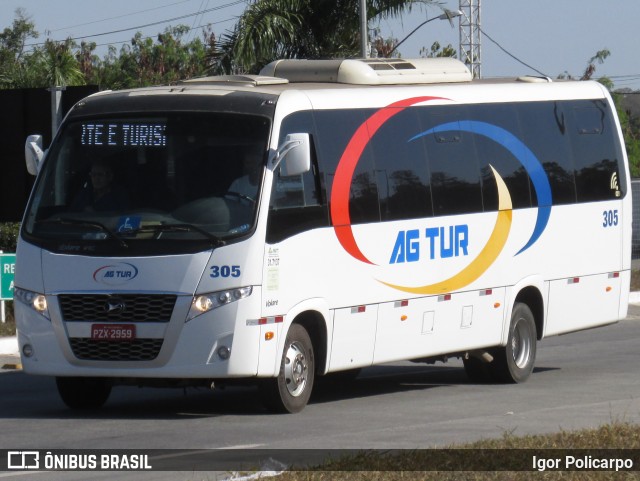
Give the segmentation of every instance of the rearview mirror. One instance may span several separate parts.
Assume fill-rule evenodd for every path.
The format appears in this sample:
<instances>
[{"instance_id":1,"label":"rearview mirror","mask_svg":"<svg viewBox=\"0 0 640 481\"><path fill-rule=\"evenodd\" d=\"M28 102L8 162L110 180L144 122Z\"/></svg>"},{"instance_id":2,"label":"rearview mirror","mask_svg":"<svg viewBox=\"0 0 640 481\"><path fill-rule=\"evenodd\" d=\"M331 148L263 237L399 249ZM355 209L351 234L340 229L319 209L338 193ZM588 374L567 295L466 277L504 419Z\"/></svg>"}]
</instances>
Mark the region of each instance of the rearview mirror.
<instances>
[{"instance_id":1,"label":"rearview mirror","mask_svg":"<svg viewBox=\"0 0 640 481\"><path fill-rule=\"evenodd\" d=\"M280 165L281 169L280 172L282 176L293 176L300 175L309 171L311 167L311 160L310 137L308 133L295 133L287 135L283 143L279 146L274 158L274 171Z\"/></svg>"},{"instance_id":2,"label":"rearview mirror","mask_svg":"<svg viewBox=\"0 0 640 481\"><path fill-rule=\"evenodd\" d=\"M45 152L42 148L42 135L29 135L26 140L25 145L25 159L28 172L32 175L37 175L40 169Z\"/></svg>"}]
</instances>

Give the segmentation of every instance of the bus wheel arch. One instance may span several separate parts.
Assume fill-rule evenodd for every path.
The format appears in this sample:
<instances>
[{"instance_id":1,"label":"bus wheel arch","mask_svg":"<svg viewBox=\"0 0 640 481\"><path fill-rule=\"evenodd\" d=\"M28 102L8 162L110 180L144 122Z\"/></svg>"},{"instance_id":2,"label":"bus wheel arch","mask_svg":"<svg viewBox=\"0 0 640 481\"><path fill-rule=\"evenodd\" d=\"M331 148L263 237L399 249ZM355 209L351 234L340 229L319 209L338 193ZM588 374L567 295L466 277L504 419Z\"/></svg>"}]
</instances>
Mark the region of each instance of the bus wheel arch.
<instances>
[{"instance_id":1,"label":"bus wheel arch","mask_svg":"<svg viewBox=\"0 0 640 481\"><path fill-rule=\"evenodd\" d=\"M544 332L543 333L544 325L544 302L543 297L539 289L534 286L527 286L520 290L516 296L513 308L515 308L518 303L522 303L528 306L534 318L537 336L538 341L542 339Z\"/></svg>"}]
</instances>

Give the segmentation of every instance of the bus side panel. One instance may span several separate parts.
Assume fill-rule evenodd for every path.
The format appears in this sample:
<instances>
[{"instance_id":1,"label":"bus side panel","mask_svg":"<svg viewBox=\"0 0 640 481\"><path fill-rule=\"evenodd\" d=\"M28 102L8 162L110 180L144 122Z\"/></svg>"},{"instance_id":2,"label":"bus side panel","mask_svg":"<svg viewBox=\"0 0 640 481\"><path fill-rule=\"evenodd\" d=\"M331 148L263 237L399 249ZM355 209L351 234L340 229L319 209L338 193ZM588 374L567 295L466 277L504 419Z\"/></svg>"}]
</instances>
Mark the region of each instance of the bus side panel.
<instances>
[{"instance_id":1,"label":"bus side panel","mask_svg":"<svg viewBox=\"0 0 640 481\"><path fill-rule=\"evenodd\" d=\"M625 229L622 220L623 208L627 207L625 201L595 202L570 206L555 206L548 230L559 233L565 231L565 235L555 235L548 244L546 255L550 264L549 289L549 306L545 331L546 336L588 328L617 321L620 317L620 304L626 291L623 281L628 283L628 276L621 274L624 264L624 255L620 250ZM567 231L566 226L571 226Z\"/></svg>"},{"instance_id":2,"label":"bus side panel","mask_svg":"<svg viewBox=\"0 0 640 481\"><path fill-rule=\"evenodd\" d=\"M619 319L619 302L621 291L621 277L614 278L612 274L598 274L595 275L555 280L549 283L549 307L546 335L560 334L614 322ZM589 298L594 302L584 302Z\"/></svg>"},{"instance_id":3,"label":"bus side panel","mask_svg":"<svg viewBox=\"0 0 640 481\"><path fill-rule=\"evenodd\" d=\"M454 293L450 295L432 296L415 299L385 303L380 306L374 362L378 363L404 359L432 356L500 344L504 311L505 288Z\"/></svg>"},{"instance_id":4,"label":"bus side panel","mask_svg":"<svg viewBox=\"0 0 640 481\"><path fill-rule=\"evenodd\" d=\"M336 371L372 365L373 360L378 312L378 305L364 305L340 309L336 309L334 315L333 336L329 371Z\"/></svg>"}]
</instances>

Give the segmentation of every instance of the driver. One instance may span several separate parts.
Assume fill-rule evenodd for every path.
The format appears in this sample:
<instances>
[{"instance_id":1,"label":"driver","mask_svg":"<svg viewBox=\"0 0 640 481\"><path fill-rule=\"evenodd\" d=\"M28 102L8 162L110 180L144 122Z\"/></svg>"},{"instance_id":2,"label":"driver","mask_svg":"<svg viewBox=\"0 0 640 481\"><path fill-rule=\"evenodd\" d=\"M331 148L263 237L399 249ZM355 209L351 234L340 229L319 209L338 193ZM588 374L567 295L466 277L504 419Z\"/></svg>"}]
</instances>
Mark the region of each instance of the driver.
<instances>
[{"instance_id":1,"label":"driver","mask_svg":"<svg viewBox=\"0 0 640 481\"><path fill-rule=\"evenodd\" d=\"M246 151L243 157L243 175L232 182L228 190L229 192L236 193L255 201L257 197L258 189L258 184L260 180L260 171L262 156L258 150Z\"/></svg>"},{"instance_id":2,"label":"driver","mask_svg":"<svg viewBox=\"0 0 640 481\"><path fill-rule=\"evenodd\" d=\"M127 208L128 201L126 193L121 186L114 186L114 173L109 163L103 160L98 160L93 163L89 174L90 180L79 193L71 205L72 210L77 211L117 211Z\"/></svg>"}]
</instances>

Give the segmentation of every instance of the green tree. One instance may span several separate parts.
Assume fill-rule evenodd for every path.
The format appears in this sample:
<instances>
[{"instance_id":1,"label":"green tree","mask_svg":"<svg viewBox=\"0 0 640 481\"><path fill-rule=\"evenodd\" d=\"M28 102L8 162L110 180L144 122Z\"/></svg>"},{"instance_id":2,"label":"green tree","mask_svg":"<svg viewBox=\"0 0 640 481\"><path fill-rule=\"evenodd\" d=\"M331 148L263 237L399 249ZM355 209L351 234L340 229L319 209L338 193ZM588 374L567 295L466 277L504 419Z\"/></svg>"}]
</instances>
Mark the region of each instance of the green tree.
<instances>
[{"instance_id":1,"label":"green tree","mask_svg":"<svg viewBox=\"0 0 640 481\"><path fill-rule=\"evenodd\" d=\"M446 57L457 58L457 52L454 47L450 44L444 47L436 40L431 46L429 50L426 49L426 47L422 47L420 51L420 56L428 58L437 58Z\"/></svg>"},{"instance_id":2,"label":"green tree","mask_svg":"<svg viewBox=\"0 0 640 481\"><path fill-rule=\"evenodd\" d=\"M35 25L31 20L24 9L19 8L15 12L15 18L11 27L7 27L0 34L0 87L5 88L19 87L21 83L26 82L31 73L25 72L25 56L25 45L28 40L37 38L39 34L35 29Z\"/></svg>"},{"instance_id":3,"label":"green tree","mask_svg":"<svg viewBox=\"0 0 640 481\"><path fill-rule=\"evenodd\" d=\"M11 27L5 28L0 35L0 65L3 69L11 65L20 61L24 52L26 41L30 39L36 39L39 35L31 19L23 8L18 8L15 12L15 18Z\"/></svg>"},{"instance_id":4,"label":"green tree","mask_svg":"<svg viewBox=\"0 0 640 481\"><path fill-rule=\"evenodd\" d=\"M46 41L43 48L35 53L43 85L56 86L81 85L85 84L85 78L81 71L77 60L72 50L75 44L70 38L63 42L57 42L50 40Z\"/></svg>"},{"instance_id":5,"label":"green tree","mask_svg":"<svg viewBox=\"0 0 640 481\"><path fill-rule=\"evenodd\" d=\"M205 75L208 70L208 53L215 43L215 37L209 29L204 31L202 38L196 38L188 42L182 41L190 29L185 24L168 28L155 38L148 37L144 38L140 32L136 33L129 44L125 44L118 53L112 45L102 61L93 54L96 45L83 45L76 55L90 83L98 84L101 88L120 89L162 84L170 84L182 79Z\"/></svg>"},{"instance_id":6,"label":"green tree","mask_svg":"<svg viewBox=\"0 0 640 481\"><path fill-rule=\"evenodd\" d=\"M632 177L640 177L640 118L633 116L622 107L622 94L613 93L613 98L616 105L619 119L625 142L625 144L630 170Z\"/></svg>"},{"instance_id":7,"label":"green tree","mask_svg":"<svg viewBox=\"0 0 640 481\"><path fill-rule=\"evenodd\" d=\"M62 86L84 84L84 77L78 66L73 50L75 44L69 39L62 42L47 41L27 52L26 45L27 40L37 38L38 34L32 21L23 9L17 9L12 26L4 29L0 36L0 86L6 88Z\"/></svg>"},{"instance_id":8,"label":"green tree","mask_svg":"<svg viewBox=\"0 0 640 481\"><path fill-rule=\"evenodd\" d=\"M217 72L257 72L264 65L278 58L305 58L310 59L344 57L354 57L360 55L359 0L254 0L245 10L232 31L223 36L213 56L214 65ZM440 7L440 3L434 0L367 0L367 16L369 20L399 15L402 11L409 11L413 5L434 5Z\"/></svg>"}]
</instances>

